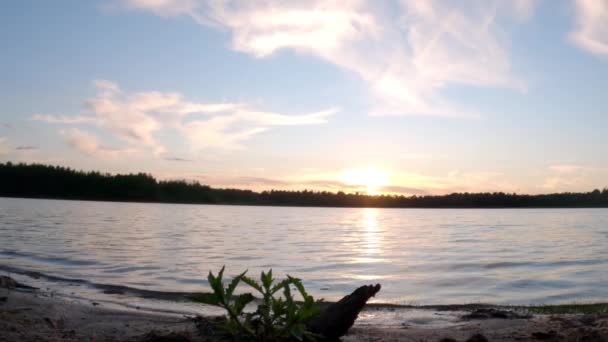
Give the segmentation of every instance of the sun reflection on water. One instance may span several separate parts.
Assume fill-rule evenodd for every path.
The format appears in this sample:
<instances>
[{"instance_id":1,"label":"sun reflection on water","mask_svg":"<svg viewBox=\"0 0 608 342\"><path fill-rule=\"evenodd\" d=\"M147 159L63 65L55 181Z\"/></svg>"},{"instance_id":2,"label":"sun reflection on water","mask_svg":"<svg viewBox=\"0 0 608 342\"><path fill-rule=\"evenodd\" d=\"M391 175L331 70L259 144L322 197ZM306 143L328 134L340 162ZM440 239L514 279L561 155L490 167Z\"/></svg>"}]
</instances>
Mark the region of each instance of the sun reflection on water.
<instances>
[{"instance_id":1,"label":"sun reflection on water","mask_svg":"<svg viewBox=\"0 0 608 342\"><path fill-rule=\"evenodd\" d=\"M377 266L385 262L382 237L383 231L379 224L379 210L375 208L363 208L360 224L358 251L357 256L350 261L354 264L358 264L361 269L356 272L349 273L349 277L353 278L360 281L378 281L386 276L379 273Z\"/></svg>"},{"instance_id":2,"label":"sun reflection on water","mask_svg":"<svg viewBox=\"0 0 608 342\"><path fill-rule=\"evenodd\" d=\"M379 234L378 217L378 209L374 208L366 208L364 212L364 228L365 250L367 256L375 256L381 254L381 243Z\"/></svg>"}]
</instances>

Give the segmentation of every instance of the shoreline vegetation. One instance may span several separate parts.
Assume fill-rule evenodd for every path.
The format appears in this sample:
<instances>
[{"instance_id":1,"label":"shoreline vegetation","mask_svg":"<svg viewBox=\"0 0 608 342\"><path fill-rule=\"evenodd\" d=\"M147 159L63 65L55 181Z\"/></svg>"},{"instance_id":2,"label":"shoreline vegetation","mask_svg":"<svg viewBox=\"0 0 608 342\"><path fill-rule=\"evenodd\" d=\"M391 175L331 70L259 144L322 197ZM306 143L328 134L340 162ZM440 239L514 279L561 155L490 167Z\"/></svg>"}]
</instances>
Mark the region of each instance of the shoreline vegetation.
<instances>
[{"instance_id":1,"label":"shoreline vegetation","mask_svg":"<svg viewBox=\"0 0 608 342\"><path fill-rule=\"evenodd\" d=\"M77 200L189 204L256 205L261 206L344 207L409 208L608 208L608 188L578 193L571 192L533 195L497 192L477 193L455 193L444 195L407 196L403 195L370 195L359 193L316 191L305 190L301 191L277 190L257 192L250 190L222 188L215 188L195 182L183 180L156 180L153 176L144 173L130 174L115 174L79 171L60 166L6 162L0 164L0 196L7 197Z\"/></svg>"}]
</instances>

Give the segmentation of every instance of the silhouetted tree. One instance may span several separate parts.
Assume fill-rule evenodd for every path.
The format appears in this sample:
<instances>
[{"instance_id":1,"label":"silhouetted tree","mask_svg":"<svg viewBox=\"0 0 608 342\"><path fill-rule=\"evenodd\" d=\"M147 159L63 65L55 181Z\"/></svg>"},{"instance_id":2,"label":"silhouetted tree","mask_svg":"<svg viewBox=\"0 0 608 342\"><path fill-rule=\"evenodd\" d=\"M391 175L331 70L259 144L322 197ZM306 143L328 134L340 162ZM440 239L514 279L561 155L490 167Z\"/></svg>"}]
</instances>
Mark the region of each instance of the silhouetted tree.
<instances>
[{"instance_id":1,"label":"silhouetted tree","mask_svg":"<svg viewBox=\"0 0 608 342\"><path fill-rule=\"evenodd\" d=\"M310 190L296 191L273 190L260 192L236 189L218 189L195 182L180 180L158 181L150 175L144 173L120 175L113 175L106 173L76 171L66 167L35 164L15 164L7 162L0 165L0 196L11 197L49 198L91 200L191 203L265 205L342 207L430 208L441 208L546 207L608 207L608 188L594 190L587 193L560 193L537 195L530 195L498 192L488 193L455 193L438 196L420 196L386 195L372 196L358 193L346 193L342 191L335 193L324 191L319 192Z\"/></svg>"}]
</instances>

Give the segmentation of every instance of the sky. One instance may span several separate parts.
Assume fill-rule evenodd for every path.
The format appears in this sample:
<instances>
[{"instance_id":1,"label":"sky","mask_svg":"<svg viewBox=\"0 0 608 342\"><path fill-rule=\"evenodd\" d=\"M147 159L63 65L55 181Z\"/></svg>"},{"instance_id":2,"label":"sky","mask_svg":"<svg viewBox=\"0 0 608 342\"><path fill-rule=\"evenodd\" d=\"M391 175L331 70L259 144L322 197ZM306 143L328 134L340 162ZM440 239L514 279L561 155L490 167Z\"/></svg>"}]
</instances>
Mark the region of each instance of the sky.
<instances>
[{"instance_id":1,"label":"sky","mask_svg":"<svg viewBox=\"0 0 608 342\"><path fill-rule=\"evenodd\" d=\"M188 179L215 186L254 189L300 189L415 195L486 191L541 193L590 190L608 186L608 29L608 0L373 0L246 1L232 0L56 0L52 1L4 0L0 17L0 161L45 163L114 173L147 172L161 179Z\"/></svg>"}]
</instances>

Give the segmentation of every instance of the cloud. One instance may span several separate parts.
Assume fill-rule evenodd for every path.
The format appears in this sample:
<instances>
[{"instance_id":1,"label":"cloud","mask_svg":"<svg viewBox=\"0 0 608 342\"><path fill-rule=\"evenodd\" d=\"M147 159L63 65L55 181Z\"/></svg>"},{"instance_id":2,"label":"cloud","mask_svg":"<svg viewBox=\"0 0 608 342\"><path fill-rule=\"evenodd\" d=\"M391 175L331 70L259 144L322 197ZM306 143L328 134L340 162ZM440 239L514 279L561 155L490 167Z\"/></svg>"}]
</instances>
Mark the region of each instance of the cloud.
<instances>
[{"instance_id":1,"label":"cloud","mask_svg":"<svg viewBox=\"0 0 608 342\"><path fill-rule=\"evenodd\" d=\"M372 193L403 195L407 196L416 195L432 195L459 192L485 192L492 191L515 192L517 188L504 179L504 174L497 172L453 172L443 175L431 176L417 173L399 172L391 172L390 182L373 187ZM223 175L207 175L204 181L212 186L219 187L234 187L250 189L260 191L272 189L291 190L300 190L329 191L333 192L342 191L349 193L370 193L370 188L368 184L354 184L342 179L343 171L332 171L311 173L305 171L299 174L291 173L287 176L267 177L234 177Z\"/></svg>"},{"instance_id":2,"label":"cloud","mask_svg":"<svg viewBox=\"0 0 608 342\"><path fill-rule=\"evenodd\" d=\"M300 190L331 191L366 192L366 186L347 184L343 182L329 179L302 179L280 178L254 177L213 177L209 179L214 184L225 187L237 187L253 189L260 191L273 189L290 190Z\"/></svg>"},{"instance_id":3,"label":"cloud","mask_svg":"<svg viewBox=\"0 0 608 342\"><path fill-rule=\"evenodd\" d=\"M228 181L234 186L240 185L253 186L271 186L286 187L294 184L292 184L286 181L275 179L260 177L239 177Z\"/></svg>"},{"instance_id":4,"label":"cloud","mask_svg":"<svg viewBox=\"0 0 608 342\"><path fill-rule=\"evenodd\" d=\"M79 151L92 157L103 159L113 159L127 154L131 154L135 152L134 150L126 148L127 149L111 148L102 146L97 137L85 131L75 128L64 130L61 133L64 137L67 143Z\"/></svg>"},{"instance_id":5,"label":"cloud","mask_svg":"<svg viewBox=\"0 0 608 342\"><path fill-rule=\"evenodd\" d=\"M165 157L167 158L163 158L167 161L184 162L192 162L193 160L185 158L175 157Z\"/></svg>"},{"instance_id":6,"label":"cloud","mask_svg":"<svg viewBox=\"0 0 608 342\"><path fill-rule=\"evenodd\" d=\"M294 1L269 0L260 2L236 0L212 0L198 6L189 1L137 1L139 10L146 10L160 16L188 15L202 24L228 30L232 36L232 49L263 58L285 49L290 49L322 59L358 76L367 84L374 99L373 114L405 114L459 116L474 116L478 114L446 100L441 92L451 85L484 86L523 89L526 85L512 74L507 35L499 26L500 20L513 17L519 19L529 17L533 12L535 0L482 0L467 2L432 0L368 1L357 0L345 1L328 0ZM133 7L133 1L126 1L128 7Z\"/></svg>"},{"instance_id":7,"label":"cloud","mask_svg":"<svg viewBox=\"0 0 608 342\"><path fill-rule=\"evenodd\" d=\"M73 116L58 116L39 114L33 115L32 120L55 124L74 125L94 125L106 131L120 140L127 143L131 149L150 150L157 155L164 155L168 153L166 146L155 137L159 132L164 133L173 130L181 137L185 137L194 151L209 148L240 148L242 142L275 126L290 126L324 124L328 118L339 110L334 108L308 114L292 115L257 110L245 104L237 103L204 103L187 101L180 93L152 91L147 92L125 93L117 84L104 80L98 80L94 82L98 94L86 102L87 113ZM69 136L79 136L80 144L71 144L85 152L95 150L92 135L84 136L81 129L79 133L70 133Z\"/></svg>"},{"instance_id":8,"label":"cloud","mask_svg":"<svg viewBox=\"0 0 608 342\"><path fill-rule=\"evenodd\" d=\"M147 111L152 111L164 105L168 105L168 101L177 101L171 98L172 94L155 99L156 103L147 99L140 100L124 97L117 84L104 80L98 80L94 82L98 92L96 97L87 101L87 107L94 114L93 119L97 125L110 131L115 135L120 138L135 144L142 144L150 147L158 154L164 152L163 146L152 135L162 127L160 121L148 114Z\"/></svg>"},{"instance_id":9,"label":"cloud","mask_svg":"<svg viewBox=\"0 0 608 342\"><path fill-rule=\"evenodd\" d=\"M594 54L606 56L608 55L608 21L608 0L575 0L575 5L577 26L575 31L571 33L570 37L573 43L581 48Z\"/></svg>"},{"instance_id":10,"label":"cloud","mask_svg":"<svg viewBox=\"0 0 608 342\"><path fill-rule=\"evenodd\" d=\"M303 182L307 185L314 187L329 189L333 191L341 190L342 191L364 191L366 186L359 185L347 184L343 182L339 181L331 180L317 180L313 179L311 180L307 180Z\"/></svg>"},{"instance_id":11,"label":"cloud","mask_svg":"<svg viewBox=\"0 0 608 342\"><path fill-rule=\"evenodd\" d=\"M364 193L369 192L408 195L442 194L456 192L472 192L497 191L514 192L517 188L505 179L504 174L499 172L483 171L452 172L432 176L427 174L378 168L367 168L368 174L359 171L367 169L356 168L352 169L317 171L310 172L305 170L279 179L287 185L281 188L294 189L309 189L331 191L359 192ZM256 183L251 185L243 184L241 185L259 190L266 188ZM356 173L361 177L358 181L347 176Z\"/></svg>"},{"instance_id":12,"label":"cloud","mask_svg":"<svg viewBox=\"0 0 608 342\"><path fill-rule=\"evenodd\" d=\"M22 151L33 151L38 150L38 147L29 145L21 145L23 146L19 146L15 147L15 150Z\"/></svg>"},{"instance_id":13,"label":"cloud","mask_svg":"<svg viewBox=\"0 0 608 342\"><path fill-rule=\"evenodd\" d=\"M552 165L548 168L552 171L563 174L569 174L577 172L584 170L589 168L580 165L568 164L560 164L556 165Z\"/></svg>"},{"instance_id":14,"label":"cloud","mask_svg":"<svg viewBox=\"0 0 608 342\"><path fill-rule=\"evenodd\" d=\"M324 124L328 117L336 113L338 109L334 108L314 113L299 115L286 115L277 113L256 111L245 108L235 110L225 115L219 115L213 116L207 119L187 122L180 125L179 129L189 140L193 145L199 148L210 148L214 147L231 148L241 148L241 142L267 130L273 126L286 126Z\"/></svg>"},{"instance_id":15,"label":"cloud","mask_svg":"<svg viewBox=\"0 0 608 342\"><path fill-rule=\"evenodd\" d=\"M74 124L91 123L95 123L96 121L95 117L77 116L57 116L42 114L34 114L31 119L35 121L40 121L48 123L57 124Z\"/></svg>"}]
</instances>

